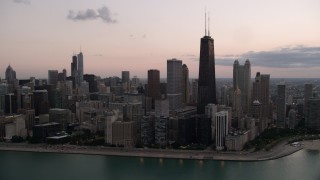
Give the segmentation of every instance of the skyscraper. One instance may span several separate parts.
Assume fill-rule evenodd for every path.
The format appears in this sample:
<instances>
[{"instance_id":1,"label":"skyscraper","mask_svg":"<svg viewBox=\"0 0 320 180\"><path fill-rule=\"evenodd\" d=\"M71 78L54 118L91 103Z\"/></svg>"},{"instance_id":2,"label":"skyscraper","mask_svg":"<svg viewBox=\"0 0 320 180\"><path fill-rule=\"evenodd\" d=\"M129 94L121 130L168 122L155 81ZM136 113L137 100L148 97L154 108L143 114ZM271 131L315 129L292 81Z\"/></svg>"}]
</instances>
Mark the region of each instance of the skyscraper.
<instances>
[{"instance_id":1,"label":"skyscraper","mask_svg":"<svg viewBox=\"0 0 320 180\"><path fill-rule=\"evenodd\" d=\"M189 81L189 72L188 68L186 64L183 64L182 69L182 91L183 95L182 100L184 104L186 104L190 102L189 91L189 86L190 88Z\"/></svg>"},{"instance_id":2,"label":"skyscraper","mask_svg":"<svg viewBox=\"0 0 320 180\"><path fill-rule=\"evenodd\" d=\"M285 128L286 122L286 86L282 84L277 86L278 97L277 98L277 119L276 123L277 127L281 128Z\"/></svg>"},{"instance_id":3,"label":"skyscraper","mask_svg":"<svg viewBox=\"0 0 320 180\"><path fill-rule=\"evenodd\" d=\"M215 61L214 44L214 40L211 38L209 29L208 35L206 29L205 31L205 35L202 39L201 37L200 52L199 70L198 89L198 101L197 110L198 114L204 114L205 112L205 106L210 103L216 104L217 103L216 98L216 90L215 69Z\"/></svg>"},{"instance_id":4,"label":"skyscraper","mask_svg":"<svg viewBox=\"0 0 320 180\"><path fill-rule=\"evenodd\" d=\"M84 69L83 66L83 53L81 52L77 55L78 63L78 73L80 82L84 81L83 80Z\"/></svg>"},{"instance_id":5,"label":"skyscraper","mask_svg":"<svg viewBox=\"0 0 320 180\"><path fill-rule=\"evenodd\" d=\"M270 103L269 98L269 87L270 75L266 74L260 74L260 72L257 72L255 79L254 83L253 81L252 96L252 100L254 101L258 101L261 105L261 113L260 126L260 130L264 130L269 122L268 118L269 114L269 107Z\"/></svg>"},{"instance_id":6,"label":"skyscraper","mask_svg":"<svg viewBox=\"0 0 320 180\"><path fill-rule=\"evenodd\" d=\"M55 85L57 84L58 78L58 73L59 75L58 70L48 70L48 84Z\"/></svg>"},{"instance_id":7,"label":"skyscraper","mask_svg":"<svg viewBox=\"0 0 320 180\"><path fill-rule=\"evenodd\" d=\"M152 109L154 109L155 105L155 100L161 99L160 84L160 71L155 69L152 69L148 70L148 81L147 96L151 98L152 100Z\"/></svg>"},{"instance_id":8,"label":"skyscraper","mask_svg":"<svg viewBox=\"0 0 320 180\"><path fill-rule=\"evenodd\" d=\"M304 87L304 101L305 99L304 106L304 113L306 113L306 108L307 100L313 97L313 84L305 84Z\"/></svg>"},{"instance_id":9,"label":"skyscraper","mask_svg":"<svg viewBox=\"0 0 320 180\"><path fill-rule=\"evenodd\" d=\"M72 56L71 71L71 75L72 77L76 77L78 68L77 56L75 55Z\"/></svg>"},{"instance_id":10,"label":"skyscraper","mask_svg":"<svg viewBox=\"0 0 320 180\"><path fill-rule=\"evenodd\" d=\"M182 62L181 60L173 59L169 59L171 60L167 60L167 95L169 102L169 107L170 111L172 111L181 108L182 104Z\"/></svg>"},{"instance_id":11,"label":"skyscraper","mask_svg":"<svg viewBox=\"0 0 320 180\"><path fill-rule=\"evenodd\" d=\"M130 72L128 71L122 71L122 85L125 92L128 92L130 89Z\"/></svg>"},{"instance_id":12,"label":"skyscraper","mask_svg":"<svg viewBox=\"0 0 320 180\"><path fill-rule=\"evenodd\" d=\"M7 79L8 84L14 84L14 82L16 78L16 73L10 65L9 65L6 70L5 75L6 81Z\"/></svg>"},{"instance_id":13,"label":"skyscraper","mask_svg":"<svg viewBox=\"0 0 320 180\"><path fill-rule=\"evenodd\" d=\"M228 133L228 112L226 111L221 111L217 113L216 112L216 117L215 121L216 131L215 135L216 139L216 150L223 150L224 148L225 142L225 138Z\"/></svg>"},{"instance_id":14,"label":"skyscraper","mask_svg":"<svg viewBox=\"0 0 320 180\"><path fill-rule=\"evenodd\" d=\"M306 102L306 106L305 123L307 128L310 129L316 130L320 131L320 99L308 99Z\"/></svg>"},{"instance_id":15,"label":"skyscraper","mask_svg":"<svg viewBox=\"0 0 320 180\"><path fill-rule=\"evenodd\" d=\"M251 102L251 65L249 60L247 58L244 65L239 65L239 61L237 60L235 60L233 68L233 90L236 91L238 87L239 88L241 92L241 102L242 108L244 113L248 113Z\"/></svg>"}]
</instances>

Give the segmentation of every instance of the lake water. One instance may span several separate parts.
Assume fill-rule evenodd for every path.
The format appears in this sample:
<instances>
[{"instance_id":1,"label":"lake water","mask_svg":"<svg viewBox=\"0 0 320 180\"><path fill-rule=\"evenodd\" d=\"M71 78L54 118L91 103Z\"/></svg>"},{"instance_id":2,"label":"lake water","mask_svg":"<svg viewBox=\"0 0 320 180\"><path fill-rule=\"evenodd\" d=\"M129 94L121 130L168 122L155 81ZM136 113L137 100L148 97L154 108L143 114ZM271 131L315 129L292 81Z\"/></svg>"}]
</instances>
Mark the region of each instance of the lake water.
<instances>
[{"instance_id":1,"label":"lake water","mask_svg":"<svg viewBox=\"0 0 320 180\"><path fill-rule=\"evenodd\" d=\"M0 180L118 180L161 180L186 180L193 179L206 180L210 179L215 180L242 180L240 179L250 180L320 180L320 151L303 150L286 157L275 160L256 162L223 161L203 160L205 161L195 160L161 159L157 158L122 157L108 156L87 155L75 154L41 153L25 152L18 152L0 151Z\"/></svg>"}]
</instances>

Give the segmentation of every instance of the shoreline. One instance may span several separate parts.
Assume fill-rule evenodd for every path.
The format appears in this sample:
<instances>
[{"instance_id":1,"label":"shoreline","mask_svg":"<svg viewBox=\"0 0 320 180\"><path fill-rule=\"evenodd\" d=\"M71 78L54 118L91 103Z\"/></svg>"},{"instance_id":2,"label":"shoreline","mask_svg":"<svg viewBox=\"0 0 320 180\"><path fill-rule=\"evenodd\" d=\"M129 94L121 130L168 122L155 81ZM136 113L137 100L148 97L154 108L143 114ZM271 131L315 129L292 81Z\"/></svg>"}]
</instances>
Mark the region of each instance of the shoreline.
<instances>
[{"instance_id":1,"label":"shoreline","mask_svg":"<svg viewBox=\"0 0 320 180\"><path fill-rule=\"evenodd\" d=\"M248 152L244 151L236 152L220 152L208 150L182 150L160 149L139 149L135 148L131 149L110 147L88 146L60 145L34 144L20 143L16 144L12 143L0 143L0 151L34 152L47 153L81 154L90 155L115 156L132 157L149 158L180 159L203 160L237 161L264 161L278 159L290 155L303 149L318 150L320 151L320 140L315 140L311 141L302 141L302 147L294 147L284 142L281 143L269 151Z\"/></svg>"}]
</instances>

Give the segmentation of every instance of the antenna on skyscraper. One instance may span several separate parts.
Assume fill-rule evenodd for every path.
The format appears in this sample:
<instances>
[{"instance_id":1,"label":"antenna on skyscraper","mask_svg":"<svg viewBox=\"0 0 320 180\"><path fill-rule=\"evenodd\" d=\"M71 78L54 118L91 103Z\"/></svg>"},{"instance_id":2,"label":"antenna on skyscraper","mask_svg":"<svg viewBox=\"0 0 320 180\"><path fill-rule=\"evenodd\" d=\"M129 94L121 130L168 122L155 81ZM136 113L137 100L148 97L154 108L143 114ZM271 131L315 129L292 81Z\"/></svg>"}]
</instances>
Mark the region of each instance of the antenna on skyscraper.
<instances>
[{"instance_id":1,"label":"antenna on skyscraper","mask_svg":"<svg viewBox=\"0 0 320 180\"><path fill-rule=\"evenodd\" d=\"M210 36L210 12L208 12L208 36Z\"/></svg>"},{"instance_id":2,"label":"antenna on skyscraper","mask_svg":"<svg viewBox=\"0 0 320 180\"><path fill-rule=\"evenodd\" d=\"M206 23L207 19L206 14L206 6L205 8L205 36L207 36L207 27Z\"/></svg>"}]
</instances>

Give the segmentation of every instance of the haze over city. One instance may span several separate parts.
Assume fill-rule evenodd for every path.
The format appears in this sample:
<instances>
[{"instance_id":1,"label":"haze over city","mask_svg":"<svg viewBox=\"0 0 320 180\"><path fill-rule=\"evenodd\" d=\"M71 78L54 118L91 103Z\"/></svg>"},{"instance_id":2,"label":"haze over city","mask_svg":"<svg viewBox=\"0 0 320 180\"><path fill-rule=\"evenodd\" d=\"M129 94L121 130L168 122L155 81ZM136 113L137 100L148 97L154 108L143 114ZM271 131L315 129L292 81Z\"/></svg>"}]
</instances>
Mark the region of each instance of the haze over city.
<instances>
[{"instance_id":1,"label":"haze over city","mask_svg":"<svg viewBox=\"0 0 320 180\"><path fill-rule=\"evenodd\" d=\"M296 0L270 1L211 1L207 0L195 1L188 0L152 2L147 0L131 1L116 1L58 0L54 1L42 0L1 0L0 5L0 66L2 70L0 77L4 77L5 68L10 64L17 71L17 78L28 78L32 76L39 78L47 78L48 69L56 69L60 71L65 68L70 76L70 64L73 53L79 53L80 49L84 54L85 73L92 73L102 77L111 76L120 76L121 70L127 70L141 78L147 77L147 69L159 69L161 77L166 77L166 59L176 58L181 60L188 65L191 78L198 78L200 39L204 34L204 13L206 9L210 18L209 26L211 35L215 42L216 66L216 78L232 77L232 65L236 58L242 63L249 58L252 65L252 78L257 71L269 74L273 77L294 78L318 78L320 74L320 25L319 21L320 13L320 1L314 0L300 1Z\"/></svg>"}]
</instances>

